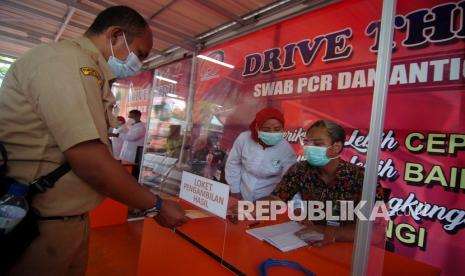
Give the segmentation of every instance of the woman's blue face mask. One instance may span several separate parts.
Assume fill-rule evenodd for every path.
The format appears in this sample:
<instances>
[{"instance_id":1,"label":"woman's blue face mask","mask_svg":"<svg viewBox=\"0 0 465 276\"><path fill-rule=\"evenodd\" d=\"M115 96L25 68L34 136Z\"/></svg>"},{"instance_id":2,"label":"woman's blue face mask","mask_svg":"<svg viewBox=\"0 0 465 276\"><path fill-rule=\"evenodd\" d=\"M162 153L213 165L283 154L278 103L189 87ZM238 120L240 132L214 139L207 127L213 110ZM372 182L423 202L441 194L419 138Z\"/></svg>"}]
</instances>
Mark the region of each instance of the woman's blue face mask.
<instances>
[{"instance_id":1,"label":"woman's blue face mask","mask_svg":"<svg viewBox=\"0 0 465 276\"><path fill-rule=\"evenodd\" d=\"M258 131L258 138L264 143L269 146L273 146L278 144L283 138L284 133L282 132L270 132Z\"/></svg>"}]
</instances>

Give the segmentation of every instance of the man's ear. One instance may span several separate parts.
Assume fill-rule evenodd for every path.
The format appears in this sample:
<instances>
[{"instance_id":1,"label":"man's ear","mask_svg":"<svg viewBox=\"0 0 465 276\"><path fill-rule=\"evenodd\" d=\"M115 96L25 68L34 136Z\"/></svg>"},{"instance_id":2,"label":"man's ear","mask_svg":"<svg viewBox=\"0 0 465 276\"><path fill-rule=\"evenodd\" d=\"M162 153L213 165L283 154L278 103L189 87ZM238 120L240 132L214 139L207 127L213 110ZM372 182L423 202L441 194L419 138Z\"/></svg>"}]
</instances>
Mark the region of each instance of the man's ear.
<instances>
[{"instance_id":1,"label":"man's ear","mask_svg":"<svg viewBox=\"0 0 465 276\"><path fill-rule=\"evenodd\" d=\"M334 143L333 146L334 152L336 155L341 153L343 148L343 143L339 141L339 142Z\"/></svg>"},{"instance_id":2,"label":"man's ear","mask_svg":"<svg viewBox=\"0 0 465 276\"><path fill-rule=\"evenodd\" d=\"M116 26L111 26L105 31L107 39L111 41L112 45L114 46L121 40L122 43L123 35L123 31L120 27Z\"/></svg>"}]
</instances>

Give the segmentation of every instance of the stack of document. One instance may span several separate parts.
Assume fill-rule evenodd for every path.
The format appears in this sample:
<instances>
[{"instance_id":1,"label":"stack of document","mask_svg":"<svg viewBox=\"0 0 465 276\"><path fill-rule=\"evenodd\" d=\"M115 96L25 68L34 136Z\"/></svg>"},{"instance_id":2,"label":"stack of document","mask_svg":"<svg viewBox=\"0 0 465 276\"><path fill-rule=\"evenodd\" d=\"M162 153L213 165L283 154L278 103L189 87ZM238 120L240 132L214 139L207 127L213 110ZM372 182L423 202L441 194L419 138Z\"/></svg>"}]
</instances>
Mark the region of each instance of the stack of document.
<instances>
[{"instance_id":1,"label":"stack of document","mask_svg":"<svg viewBox=\"0 0 465 276\"><path fill-rule=\"evenodd\" d=\"M277 248L283 252L287 252L301 247L307 246L307 243L297 237L294 233L304 228L304 226L296 222L291 221L285 223L264 227L247 230L245 231L249 234L260 240L265 241L269 243ZM322 237L317 237L317 239L322 238L323 235L318 233Z\"/></svg>"}]
</instances>

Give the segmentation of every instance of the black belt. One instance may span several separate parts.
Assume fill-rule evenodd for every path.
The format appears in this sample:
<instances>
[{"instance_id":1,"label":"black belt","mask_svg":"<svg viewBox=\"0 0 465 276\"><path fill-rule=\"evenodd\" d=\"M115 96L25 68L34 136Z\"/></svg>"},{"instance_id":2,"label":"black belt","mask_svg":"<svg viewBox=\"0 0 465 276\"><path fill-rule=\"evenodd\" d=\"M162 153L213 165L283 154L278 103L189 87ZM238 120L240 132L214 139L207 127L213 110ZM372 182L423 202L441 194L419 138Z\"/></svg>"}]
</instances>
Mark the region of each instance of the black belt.
<instances>
[{"instance_id":1,"label":"black belt","mask_svg":"<svg viewBox=\"0 0 465 276\"><path fill-rule=\"evenodd\" d=\"M46 217L36 216L37 220L40 221L51 221L56 220L67 221L73 219L79 218L83 219L86 217L87 213L84 213L84 214L68 216L54 216Z\"/></svg>"}]
</instances>

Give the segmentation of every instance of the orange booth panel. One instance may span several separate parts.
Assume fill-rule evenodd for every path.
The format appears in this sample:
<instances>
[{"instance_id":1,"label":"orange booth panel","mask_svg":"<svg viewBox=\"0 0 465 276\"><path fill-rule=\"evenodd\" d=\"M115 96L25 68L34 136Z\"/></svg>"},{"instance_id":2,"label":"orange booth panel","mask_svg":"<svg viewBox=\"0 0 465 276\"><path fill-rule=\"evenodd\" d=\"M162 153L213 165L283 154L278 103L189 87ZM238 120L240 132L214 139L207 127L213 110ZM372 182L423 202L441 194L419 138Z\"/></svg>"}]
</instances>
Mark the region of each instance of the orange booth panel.
<instances>
[{"instance_id":1,"label":"orange booth panel","mask_svg":"<svg viewBox=\"0 0 465 276\"><path fill-rule=\"evenodd\" d=\"M223 276L229 276L234 274L222 266L214 259L200 250L194 245L188 242L169 229L160 227L153 219L145 218L138 267L138 276L161 275L188 275L193 276L197 275L202 276L208 275Z\"/></svg>"},{"instance_id":2,"label":"orange booth panel","mask_svg":"<svg viewBox=\"0 0 465 276\"><path fill-rule=\"evenodd\" d=\"M353 250L352 243L336 243L323 248L303 248L285 253L281 252L272 246L245 233L246 228L244 224L233 225L227 222L228 231L225 248L221 244L224 237L224 221L214 217L192 220L175 231L164 228L155 223L153 219L145 218L141 247L139 257L138 276L157 275L227 275L258 275L260 263L269 258L296 261L313 271L318 275L350 275L352 254ZM390 252L385 252L382 276L407 275L421 275L436 276L440 275L440 270L436 268ZM274 267L269 270L269 275L303 275L300 271L295 270L285 267ZM223 261L217 259L223 255Z\"/></svg>"},{"instance_id":3,"label":"orange booth panel","mask_svg":"<svg viewBox=\"0 0 465 276\"><path fill-rule=\"evenodd\" d=\"M127 206L108 198L106 198L98 207L90 212L90 225L92 228L105 226L116 225L126 223L127 219L128 212L128 208ZM126 164L122 164L130 174L132 170L132 165Z\"/></svg>"},{"instance_id":4,"label":"orange booth panel","mask_svg":"<svg viewBox=\"0 0 465 276\"><path fill-rule=\"evenodd\" d=\"M127 206L108 198L106 198L97 208L90 212L90 225L92 228L106 226L121 224L126 223L127 220L128 208Z\"/></svg>"}]
</instances>

